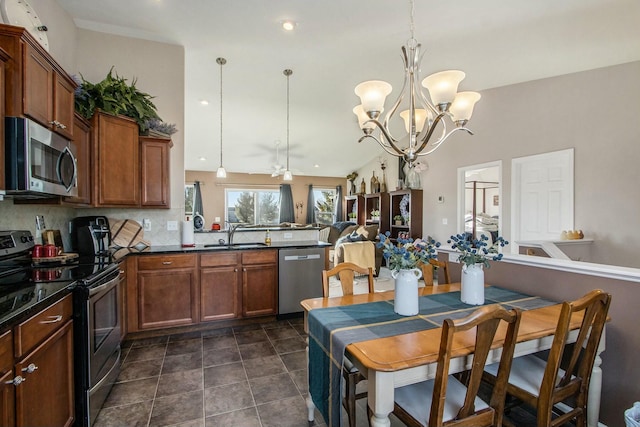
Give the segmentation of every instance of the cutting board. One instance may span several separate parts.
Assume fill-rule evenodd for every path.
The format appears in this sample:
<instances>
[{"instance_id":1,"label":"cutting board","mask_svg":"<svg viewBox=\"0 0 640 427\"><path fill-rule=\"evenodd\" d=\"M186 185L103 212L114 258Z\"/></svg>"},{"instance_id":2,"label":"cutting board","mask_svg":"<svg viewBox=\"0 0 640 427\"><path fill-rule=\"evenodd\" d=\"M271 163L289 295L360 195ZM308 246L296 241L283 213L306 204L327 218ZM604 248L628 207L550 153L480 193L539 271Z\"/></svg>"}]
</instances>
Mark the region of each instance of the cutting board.
<instances>
[{"instance_id":1,"label":"cutting board","mask_svg":"<svg viewBox=\"0 0 640 427\"><path fill-rule=\"evenodd\" d=\"M31 261L35 264L60 263L63 264L74 260L80 256L76 253L60 253L62 254L52 257L33 257Z\"/></svg>"},{"instance_id":2,"label":"cutting board","mask_svg":"<svg viewBox=\"0 0 640 427\"><path fill-rule=\"evenodd\" d=\"M109 219L111 235L111 245L117 247L121 247L150 246L150 243L144 239L144 234L142 226L137 221L128 219L122 220L117 220Z\"/></svg>"}]
</instances>

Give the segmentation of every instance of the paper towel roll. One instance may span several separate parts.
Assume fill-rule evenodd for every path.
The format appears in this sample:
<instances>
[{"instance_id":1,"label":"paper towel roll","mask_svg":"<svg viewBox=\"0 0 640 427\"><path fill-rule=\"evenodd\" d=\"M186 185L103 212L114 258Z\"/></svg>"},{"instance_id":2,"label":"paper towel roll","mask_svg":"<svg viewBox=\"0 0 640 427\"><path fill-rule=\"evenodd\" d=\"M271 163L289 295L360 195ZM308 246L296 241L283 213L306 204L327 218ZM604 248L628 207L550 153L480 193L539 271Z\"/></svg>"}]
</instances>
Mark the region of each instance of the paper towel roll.
<instances>
[{"instance_id":1,"label":"paper towel roll","mask_svg":"<svg viewBox=\"0 0 640 427\"><path fill-rule=\"evenodd\" d=\"M182 247L191 247L195 246L194 237L194 229L192 221L182 221Z\"/></svg>"}]
</instances>

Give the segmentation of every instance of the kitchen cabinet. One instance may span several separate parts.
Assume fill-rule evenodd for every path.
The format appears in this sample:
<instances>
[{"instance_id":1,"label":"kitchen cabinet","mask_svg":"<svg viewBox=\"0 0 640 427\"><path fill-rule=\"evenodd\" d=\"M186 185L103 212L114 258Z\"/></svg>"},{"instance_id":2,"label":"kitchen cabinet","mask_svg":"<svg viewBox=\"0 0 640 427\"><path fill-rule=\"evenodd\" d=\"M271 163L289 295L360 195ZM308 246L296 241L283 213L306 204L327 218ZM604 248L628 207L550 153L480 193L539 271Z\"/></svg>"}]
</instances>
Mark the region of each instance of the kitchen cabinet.
<instances>
[{"instance_id":1,"label":"kitchen cabinet","mask_svg":"<svg viewBox=\"0 0 640 427\"><path fill-rule=\"evenodd\" d=\"M0 99L5 99L5 64L9 59L7 52L0 48ZM0 163L4 171L5 159L5 145L4 120L0 120ZM0 174L0 192L5 189L5 175L4 172ZM5 110L4 103L0 101L0 117L5 117Z\"/></svg>"},{"instance_id":2,"label":"kitchen cabinet","mask_svg":"<svg viewBox=\"0 0 640 427\"><path fill-rule=\"evenodd\" d=\"M73 139L74 125L74 91L77 85L67 73L31 35L28 31L21 27L9 26L0 24L0 45L11 57L7 63L6 72L6 80L7 90L5 98L6 116L26 116L68 139Z\"/></svg>"},{"instance_id":3,"label":"kitchen cabinet","mask_svg":"<svg viewBox=\"0 0 640 427\"><path fill-rule=\"evenodd\" d=\"M77 205L84 205L89 206L91 202L91 149L90 126L89 122L76 113L74 120L74 137L73 142L76 148L77 178L77 183L78 195L75 197L64 198L65 203L69 203Z\"/></svg>"},{"instance_id":4,"label":"kitchen cabinet","mask_svg":"<svg viewBox=\"0 0 640 427\"><path fill-rule=\"evenodd\" d=\"M92 118L92 158L93 162L92 193L93 206L110 207L135 207L140 205L140 164L139 160L140 150L138 136L138 125L134 120L123 116L115 116L97 111Z\"/></svg>"},{"instance_id":5,"label":"kitchen cabinet","mask_svg":"<svg viewBox=\"0 0 640 427\"><path fill-rule=\"evenodd\" d=\"M422 190L406 189L408 190L399 190L390 192L390 207L389 226L392 238L397 238L399 232L408 232L410 237L414 239L418 238L422 238L423 194ZM396 225L393 218L397 215L405 216L408 213L408 223L405 219L402 225Z\"/></svg>"},{"instance_id":6,"label":"kitchen cabinet","mask_svg":"<svg viewBox=\"0 0 640 427\"><path fill-rule=\"evenodd\" d=\"M0 337L0 370L2 377L0 420L3 426L71 426L74 420L73 327L71 294L21 323ZM9 367L13 361L13 372Z\"/></svg>"},{"instance_id":7,"label":"kitchen cabinet","mask_svg":"<svg viewBox=\"0 0 640 427\"><path fill-rule=\"evenodd\" d=\"M140 137L140 154L141 162L140 166L141 178L141 207L170 208L170 149L173 145L171 139L148 137Z\"/></svg>"},{"instance_id":8,"label":"kitchen cabinet","mask_svg":"<svg viewBox=\"0 0 640 427\"><path fill-rule=\"evenodd\" d=\"M128 312L134 316L127 318L128 332L196 324L199 320L199 311L197 271L196 266L197 254L173 254L169 255L154 255L137 257L136 288L134 292L127 291L127 305L136 308Z\"/></svg>"},{"instance_id":9,"label":"kitchen cabinet","mask_svg":"<svg viewBox=\"0 0 640 427\"><path fill-rule=\"evenodd\" d=\"M13 426L15 423L15 387L12 382L14 377L13 370L13 338L12 331L10 330L0 335L0 426Z\"/></svg>"},{"instance_id":10,"label":"kitchen cabinet","mask_svg":"<svg viewBox=\"0 0 640 427\"><path fill-rule=\"evenodd\" d=\"M273 315L277 314L278 301L278 254L277 250L258 250L256 251L244 251L240 252L242 265L242 313L243 317L248 317L268 315Z\"/></svg>"},{"instance_id":11,"label":"kitchen cabinet","mask_svg":"<svg viewBox=\"0 0 640 427\"><path fill-rule=\"evenodd\" d=\"M241 286L239 273L241 260L239 252L231 251L226 251L200 255L200 282L201 322L237 318L241 316Z\"/></svg>"}]
</instances>

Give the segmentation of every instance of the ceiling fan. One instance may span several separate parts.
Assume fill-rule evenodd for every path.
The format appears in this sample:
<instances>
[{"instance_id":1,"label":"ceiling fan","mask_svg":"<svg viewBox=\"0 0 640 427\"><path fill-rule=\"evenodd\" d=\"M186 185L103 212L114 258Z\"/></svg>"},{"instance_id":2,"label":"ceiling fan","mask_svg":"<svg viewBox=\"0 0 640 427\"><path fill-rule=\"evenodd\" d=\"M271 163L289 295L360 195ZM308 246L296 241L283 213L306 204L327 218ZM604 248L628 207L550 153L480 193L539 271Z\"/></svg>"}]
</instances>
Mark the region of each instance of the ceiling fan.
<instances>
[{"instance_id":1,"label":"ceiling fan","mask_svg":"<svg viewBox=\"0 0 640 427\"><path fill-rule=\"evenodd\" d=\"M285 166L282 165L279 160L279 146L281 142L279 140L275 142L276 148L276 162L272 167L272 172L271 176L276 177L284 174L285 170L286 170Z\"/></svg>"}]
</instances>

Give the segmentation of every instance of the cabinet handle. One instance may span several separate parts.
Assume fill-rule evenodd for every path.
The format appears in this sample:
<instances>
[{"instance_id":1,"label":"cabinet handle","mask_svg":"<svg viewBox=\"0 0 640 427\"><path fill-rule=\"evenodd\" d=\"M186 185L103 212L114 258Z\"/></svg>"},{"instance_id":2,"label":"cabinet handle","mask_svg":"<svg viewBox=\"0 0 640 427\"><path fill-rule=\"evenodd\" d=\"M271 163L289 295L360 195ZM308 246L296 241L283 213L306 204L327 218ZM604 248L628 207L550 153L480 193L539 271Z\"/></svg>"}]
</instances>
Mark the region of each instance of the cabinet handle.
<instances>
[{"instance_id":1,"label":"cabinet handle","mask_svg":"<svg viewBox=\"0 0 640 427\"><path fill-rule=\"evenodd\" d=\"M49 124L54 126L58 126L58 123L60 123L56 120L52 120L54 121L50 121Z\"/></svg>"},{"instance_id":2,"label":"cabinet handle","mask_svg":"<svg viewBox=\"0 0 640 427\"><path fill-rule=\"evenodd\" d=\"M236 268L235 267L234 272L238 272L238 269Z\"/></svg>"},{"instance_id":3,"label":"cabinet handle","mask_svg":"<svg viewBox=\"0 0 640 427\"><path fill-rule=\"evenodd\" d=\"M34 372L34 371L38 369L38 368L34 363L30 363L26 368L22 368L22 370L20 371L24 372L29 373L29 374Z\"/></svg>"},{"instance_id":4,"label":"cabinet handle","mask_svg":"<svg viewBox=\"0 0 640 427\"><path fill-rule=\"evenodd\" d=\"M56 126L62 129L66 129L68 127L65 124L58 122Z\"/></svg>"},{"instance_id":5,"label":"cabinet handle","mask_svg":"<svg viewBox=\"0 0 640 427\"><path fill-rule=\"evenodd\" d=\"M41 324L50 324L60 322L62 319L62 315L57 315L55 316L50 316L48 317L52 320L44 320L39 323Z\"/></svg>"},{"instance_id":6,"label":"cabinet handle","mask_svg":"<svg viewBox=\"0 0 640 427\"><path fill-rule=\"evenodd\" d=\"M123 274L126 272L124 270L120 270L119 273L119 274Z\"/></svg>"},{"instance_id":7,"label":"cabinet handle","mask_svg":"<svg viewBox=\"0 0 640 427\"><path fill-rule=\"evenodd\" d=\"M5 382L5 384L14 384L12 385L17 386L19 385L23 382L27 380L18 374L13 380Z\"/></svg>"},{"instance_id":8,"label":"cabinet handle","mask_svg":"<svg viewBox=\"0 0 640 427\"><path fill-rule=\"evenodd\" d=\"M241 269L244 271L242 272L247 272L247 269L245 268Z\"/></svg>"},{"instance_id":9,"label":"cabinet handle","mask_svg":"<svg viewBox=\"0 0 640 427\"><path fill-rule=\"evenodd\" d=\"M172 263L172 261L163 261L162 264L165 265L171 265Z\"/></svg>"}]
</instances>

